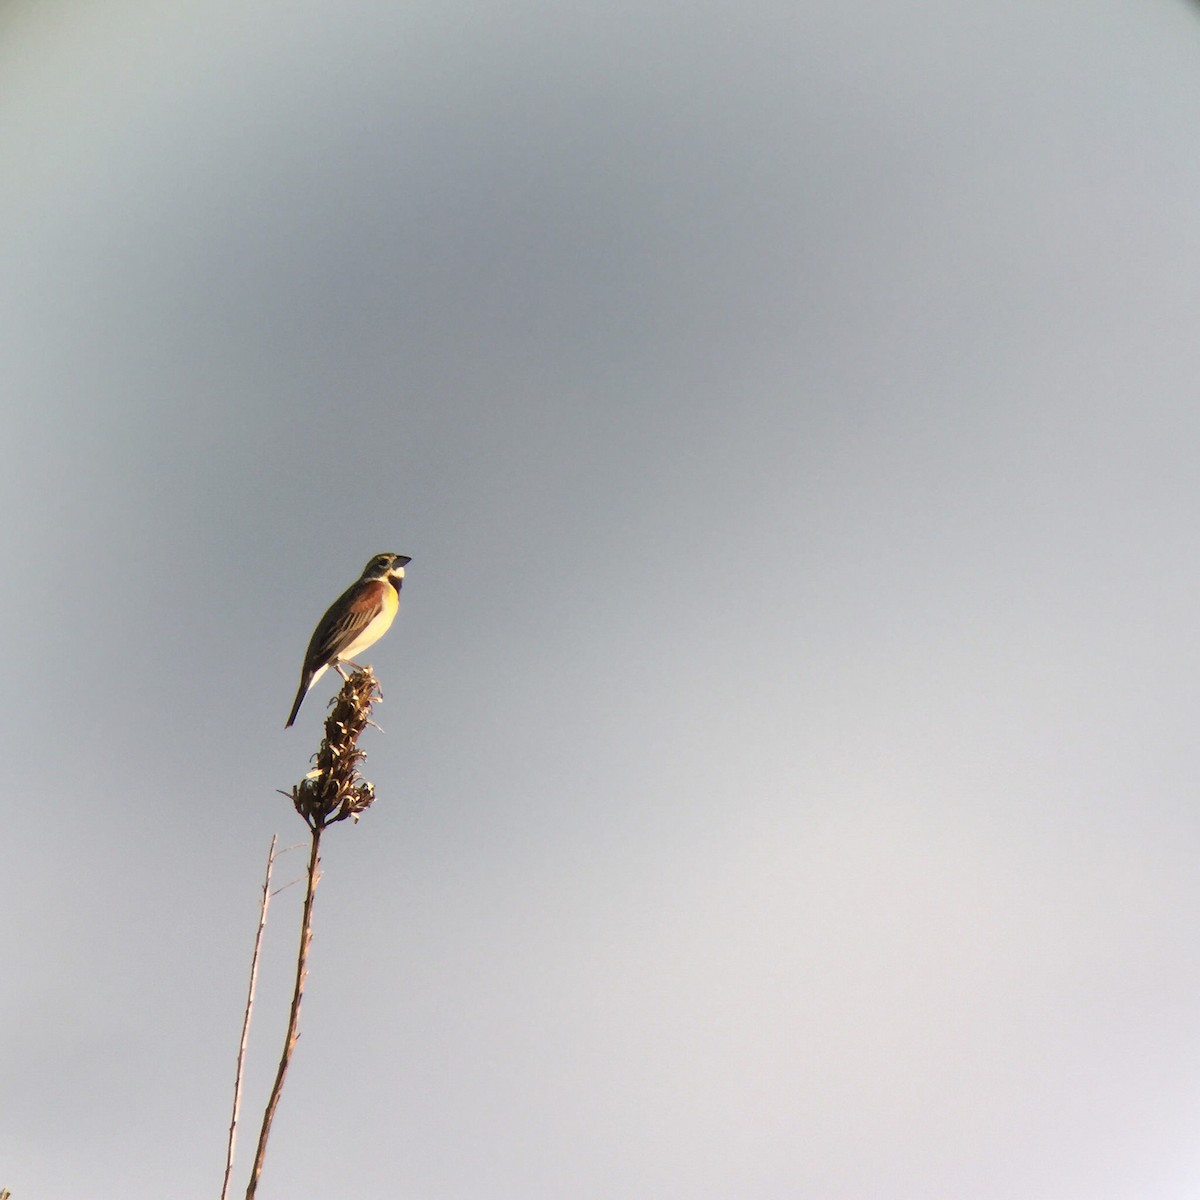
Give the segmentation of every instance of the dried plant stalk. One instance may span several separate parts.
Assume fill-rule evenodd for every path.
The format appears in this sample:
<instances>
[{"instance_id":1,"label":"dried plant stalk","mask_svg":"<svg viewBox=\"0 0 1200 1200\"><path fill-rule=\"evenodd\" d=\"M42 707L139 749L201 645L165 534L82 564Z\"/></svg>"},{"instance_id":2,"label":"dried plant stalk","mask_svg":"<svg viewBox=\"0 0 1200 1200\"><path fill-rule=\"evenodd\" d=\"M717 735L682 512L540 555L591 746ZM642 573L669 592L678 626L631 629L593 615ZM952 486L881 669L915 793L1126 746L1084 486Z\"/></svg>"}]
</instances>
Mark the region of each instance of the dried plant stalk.
<instances>
[{"instance_id":1,"label":"dried plant stalk","mask_svg":"<svg viewBox=\"0 0 1200 1200\"><path fill-rule=\"evenodd\" d=\"M321 832L331 824L349 818L356 820L374 802L374 785L362 779L357 768L366 756L356 742L371 721L371 706L381 695L378 682L369 668L359 668L346 679L325 722L325 735L317 753L314 768L287 794L310 829L311 843L294 988L284 1046L264 1116L245 1200L254 1200L276 1109L299 1034L298 1025L312 935L312 911L319 874Z\"/></svg>"},{"instance_id":2,"label":"dried plant stalk","mask_svg":"<svg viewBox=\"0 0 1200 1200\"><path fill-rule=\"evenodd\" d=\"M257 980L260 952L270 898L270 884L278 835L273 835L270 845L262 891L259 918L253 949L248 990L236 1066L232 1112L227 1145L227 1155L221 1196L221 1200L227 1200L229 1186L234 1159L237 1125L239 1120L244 1073L244 1065Z\"/></svg>"}]
</instances>

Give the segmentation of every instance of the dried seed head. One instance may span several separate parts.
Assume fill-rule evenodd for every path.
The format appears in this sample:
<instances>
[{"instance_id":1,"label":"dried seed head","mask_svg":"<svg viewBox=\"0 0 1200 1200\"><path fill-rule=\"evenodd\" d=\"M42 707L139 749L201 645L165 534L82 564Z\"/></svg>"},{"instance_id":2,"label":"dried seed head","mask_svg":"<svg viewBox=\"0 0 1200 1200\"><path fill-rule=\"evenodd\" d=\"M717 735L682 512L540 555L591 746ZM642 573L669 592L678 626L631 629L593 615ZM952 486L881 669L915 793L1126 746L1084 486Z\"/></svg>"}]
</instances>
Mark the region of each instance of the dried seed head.
<instances>
[{"instance_id":1,"label":"dried seed head","mask_svg":"<svg viewBox=\"0 0 1200 1200\"><path fill-rule=\"evenodd\" d=\"M371 720L372 705L381 695L378 683L369 667L354 671L345 681L325 722L325 734L315 758L315 766L289 794L297 811L311 828L319 829L348 817L356 820L374 801L374 786L361 778L357 768L366 756L356 742Z\"/></svg>"}]
</instances>

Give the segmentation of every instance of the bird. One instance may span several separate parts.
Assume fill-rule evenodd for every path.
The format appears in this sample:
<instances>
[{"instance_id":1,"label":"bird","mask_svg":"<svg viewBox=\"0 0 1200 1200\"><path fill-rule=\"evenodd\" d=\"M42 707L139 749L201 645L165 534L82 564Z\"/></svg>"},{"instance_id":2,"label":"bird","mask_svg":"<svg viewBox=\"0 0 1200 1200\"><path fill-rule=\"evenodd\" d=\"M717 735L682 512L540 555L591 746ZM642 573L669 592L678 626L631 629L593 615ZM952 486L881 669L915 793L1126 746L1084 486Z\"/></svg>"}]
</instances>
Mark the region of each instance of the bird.
<instances>
[{"instance_id":1,"label":"bird","mask_svg":"<svg viewBox=\"0 0 1200 1200\"><path fill-rule=\"evenodd\" d=\"M391 625L399 606L399 595L410 556L382 552L370 559L359 578L333 603L317 625L308 646L304 661L299 689L285 727L291 727L309 690L331 665L341 673L339 663L351 661L353 657L379 640Z\"/></svg>"}]
</instances>

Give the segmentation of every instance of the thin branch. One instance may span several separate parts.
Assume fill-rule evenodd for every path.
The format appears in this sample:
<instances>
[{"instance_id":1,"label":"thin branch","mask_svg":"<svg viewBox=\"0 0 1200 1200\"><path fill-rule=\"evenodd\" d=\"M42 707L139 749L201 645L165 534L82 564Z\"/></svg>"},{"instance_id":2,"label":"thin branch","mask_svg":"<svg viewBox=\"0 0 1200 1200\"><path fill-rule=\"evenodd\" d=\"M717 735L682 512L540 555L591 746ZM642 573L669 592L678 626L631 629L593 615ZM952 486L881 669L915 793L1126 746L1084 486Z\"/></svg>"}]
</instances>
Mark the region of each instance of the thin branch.
<instances>
[{"instance_id":1,"label":"thin branch","mask_svg":"<svg viewBox=\"0 0 1200 1200\"><path fill-rule=\"evenodd\" d=\"M312 914L316 887L319 879L319 851L322 831L329 825L350 818L356 822L374 801L374 786L363 779L357 768L366 756L356 743L370 721L372 704L379 696L378 682L369 668L358 668L346 679L325 722L325 735L314 758L315 766L286 794L311 831L311 845L294 988L284 1046L262 1122L255 1159L246 1193L246 1200L254 1200L275 1113L299 1035L298 1026L312 935Z\"/></svg>"},{"instance_id":2,"label":"thin branch","mask_svg":"<svg viewBox=\"0 0 1200 1200\"><path fill-rule=\"evenodd\" d=\"M311 847L308 868L307 887L302 917L302 927L297 962L296 976L285 1043L270 1096L265 1111L254 1162L245 1200L254 1200L263 1165L268 1138L287 1072L298 1037L298 1025L304 986L307 974L307 959L312 936L312 914L315 891L319 876L319 850L322 826L318 824L311 827Z\"/></svg>"},{"instance_id":3,"label":"thin branch","mask_svg":"<svg viewBox=\"0 0 1200 1200\"><path fill-rule=\"evenodd\" d=\"M271 893L270 884L278 835L273 835L270 846L262 892L259 920L254 943L246 1004L237 1059L232 1111L221 1200L227 1200L229 1185L234 1159L236 1132L240 1111L245 1059L253 1005L256 989L260 951Z\"/></svg>"}]
</instances>

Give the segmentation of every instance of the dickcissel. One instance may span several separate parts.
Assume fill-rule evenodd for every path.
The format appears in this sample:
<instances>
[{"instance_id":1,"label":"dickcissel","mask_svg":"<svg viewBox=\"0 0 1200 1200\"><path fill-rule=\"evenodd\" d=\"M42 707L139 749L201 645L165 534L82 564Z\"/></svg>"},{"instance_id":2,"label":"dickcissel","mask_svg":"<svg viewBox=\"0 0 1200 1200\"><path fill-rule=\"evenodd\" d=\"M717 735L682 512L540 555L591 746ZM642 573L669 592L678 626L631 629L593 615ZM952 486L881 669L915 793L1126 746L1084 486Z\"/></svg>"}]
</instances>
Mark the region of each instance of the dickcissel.
<instances>
[{"instance_id":1,"label":"dickcissel","mask_svg":"<svg viewBox=\"0 0 1200 1200\"><path fill-rule=\"evenodd\" d=\"M411 560L409 556L385 553L375 556L368 562L359 579L333 603L317 625L306 652L299 689L285 727L292 727L305 695L331 665L340 672L339 663L351 661L353 657L373 644L388 630L397 612L405 567Z\"/></svg>"}]
</instances>

